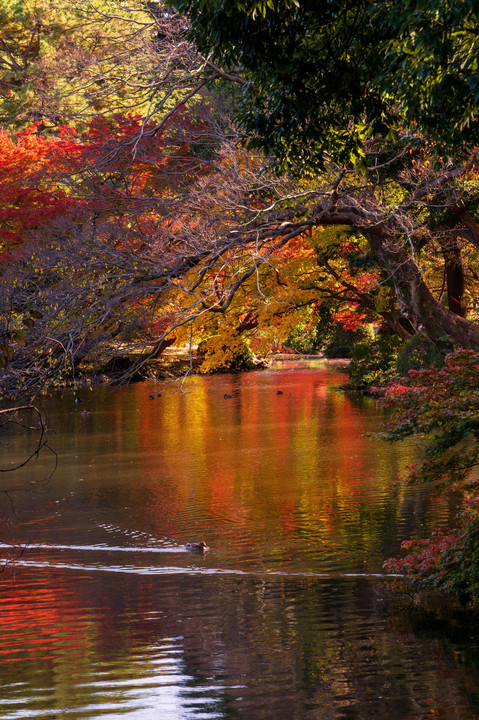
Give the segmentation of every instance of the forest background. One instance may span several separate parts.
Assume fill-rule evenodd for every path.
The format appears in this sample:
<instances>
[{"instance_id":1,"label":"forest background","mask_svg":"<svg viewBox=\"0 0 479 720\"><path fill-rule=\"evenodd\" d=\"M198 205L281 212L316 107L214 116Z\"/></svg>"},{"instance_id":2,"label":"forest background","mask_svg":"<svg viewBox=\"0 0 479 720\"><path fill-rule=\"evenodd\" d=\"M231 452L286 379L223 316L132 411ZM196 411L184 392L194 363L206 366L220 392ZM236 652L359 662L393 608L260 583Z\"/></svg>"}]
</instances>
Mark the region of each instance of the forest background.
<instances>
[{"instance_id":1,"label":"forest background","mask_svg":"<svg viewBox=\"0 0 479 720\"><path fill-rule=\"evenodd\" d=\"M355 3L285 0L70 1L5 0L0 11L0 253L0 387L5 402L31 404L37 395L60 385L110 378L126 381L150 374L167 347L178 347L201 350L201 372L246 368L276 349L351 354L350 380L360 388L389 384L382 393L395 414L383 437L394 440L418 433L431 439L423 462L408 479L458 489L464 497L459 524L422 543L410 543L412 554L388 566L406 574L409 582L456 593L465 603L479 596L479 541L478 488L471 470L477 465L479 337L477 294L479 279L478 134L478 9L468 0Z\"/></svg>"}]
</instances>

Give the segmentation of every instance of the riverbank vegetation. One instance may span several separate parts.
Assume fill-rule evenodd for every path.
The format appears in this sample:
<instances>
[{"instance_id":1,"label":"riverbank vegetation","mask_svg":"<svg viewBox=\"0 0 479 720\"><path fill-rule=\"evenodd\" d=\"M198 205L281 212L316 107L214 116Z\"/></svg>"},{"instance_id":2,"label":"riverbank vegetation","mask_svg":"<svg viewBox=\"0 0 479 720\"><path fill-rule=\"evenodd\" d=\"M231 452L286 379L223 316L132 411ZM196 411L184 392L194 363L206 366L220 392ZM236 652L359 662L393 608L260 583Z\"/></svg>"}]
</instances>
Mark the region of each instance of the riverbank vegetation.
<instances>
[{"instance_id":1,"label":"riverbank vegetation","mask_svg":"<svg viewBox=\"0 0 479 720\"><path fill-rule=\"evenodd\" d=\"M351 356L351 382L364 389L394 381L385 398L397 408L397 423L386 439L417 433L432 437L432 448L418 476L449 485L464 481L477 459L468 444L476 441L474 375L479 368L479 328L477 310L479 271L477 8L469 1L362 4L253 0L249 2L197 0L67 3L7 0L0 12L0 174L4 202L0 212L0 386L3 398L31 398L60 384L111 378L127 381L156 372L167 348L181 348L193 358L193 349L200 348L200 372L251 367L277 349ZM468 485L462 529L440 541L443 551L426 546L434 561L404 561L400 568L443 587L478 596L479 586L472 576L451 580L463 554L471 551L475 529L475 484ZM440 399L445 382L451 401L446 420ZM431 478L431 456L439 459ZM434 419L421 419L435 407Z\"/></svg>"}]
</instances>

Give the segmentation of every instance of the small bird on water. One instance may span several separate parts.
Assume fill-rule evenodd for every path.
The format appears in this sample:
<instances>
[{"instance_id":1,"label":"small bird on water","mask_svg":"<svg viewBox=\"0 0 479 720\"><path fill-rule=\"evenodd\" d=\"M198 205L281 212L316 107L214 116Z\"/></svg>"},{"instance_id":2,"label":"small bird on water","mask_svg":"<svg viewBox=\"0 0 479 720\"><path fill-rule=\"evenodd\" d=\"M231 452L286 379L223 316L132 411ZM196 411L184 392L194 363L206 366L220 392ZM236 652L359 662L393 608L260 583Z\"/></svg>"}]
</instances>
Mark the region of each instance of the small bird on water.
<instances>
[{"instance_id":1,"label":"small bird on water","mask_svg":"<svg viewBox=\"0 0 479 720\"><path fill-rule=\"evenodd\" d=\"M206 543L202 541L198 543L186 543L184 546L187 551L192 553L196 553L203 554L209 550L210 549L206 544Z\"/></svg>"}]
</instances>

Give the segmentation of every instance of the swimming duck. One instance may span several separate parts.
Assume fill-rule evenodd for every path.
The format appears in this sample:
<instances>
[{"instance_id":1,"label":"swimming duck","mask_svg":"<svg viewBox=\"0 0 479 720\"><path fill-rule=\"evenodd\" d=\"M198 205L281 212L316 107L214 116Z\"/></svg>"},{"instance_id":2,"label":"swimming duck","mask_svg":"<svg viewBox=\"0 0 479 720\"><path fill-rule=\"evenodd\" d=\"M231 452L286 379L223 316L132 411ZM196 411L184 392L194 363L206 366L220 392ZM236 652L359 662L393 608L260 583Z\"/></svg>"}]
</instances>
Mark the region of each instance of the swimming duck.
<instances>
[{"instance_id":1,"label":"swimming duck","mask_svg":"<svg viewBox=\"0 0 479 720\"><path fill-rule=\"evenodd\" d=\"M202 541L198 543L186 543L184 547L188 551L192 553L198 553L203 554L209 550L209 548L206 544L206 543Z\"/></svg>"}]
</instances>

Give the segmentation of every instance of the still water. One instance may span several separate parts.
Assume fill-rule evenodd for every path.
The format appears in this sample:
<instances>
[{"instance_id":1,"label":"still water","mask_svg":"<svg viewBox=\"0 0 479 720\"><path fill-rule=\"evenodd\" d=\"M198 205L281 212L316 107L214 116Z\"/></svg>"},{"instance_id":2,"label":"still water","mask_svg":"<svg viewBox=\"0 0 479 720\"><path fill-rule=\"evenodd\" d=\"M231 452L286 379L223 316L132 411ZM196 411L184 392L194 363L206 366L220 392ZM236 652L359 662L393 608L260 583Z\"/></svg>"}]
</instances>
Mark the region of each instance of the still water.
<instances>
[{"instance_id":1,"label":"still water","mask_svg":"<svg viewBox=\"0 0 479 720\"><path fill-rule=\"evenodd\" d=\"M350 399L340 388L346 376L320 367L311 369L289 364L287 368L246 374L188 378L182 385L138 384L126 388L85 390L78 405L70 393L44 401L50 427L49 444L36 460L12 474L2 474L0 554L6 564L0 578L0 718L47 720L119 719L144 720L422 720L428 718L471 720L478 717L479 629L471 612L443 618L393 612L386 602L381 580L383 559L398 552L402 538L423 535L450 518L454 512L447 499L438 499L426 490L396 486L393 479L416 457L414 445L388 446L365 436L385 418L375 401ZM30 431L1 436L1 468L25 457L34 440ZM204 540L212 549L204 556L187 554L182 544Z\"/></svg>"}]
</instances>

